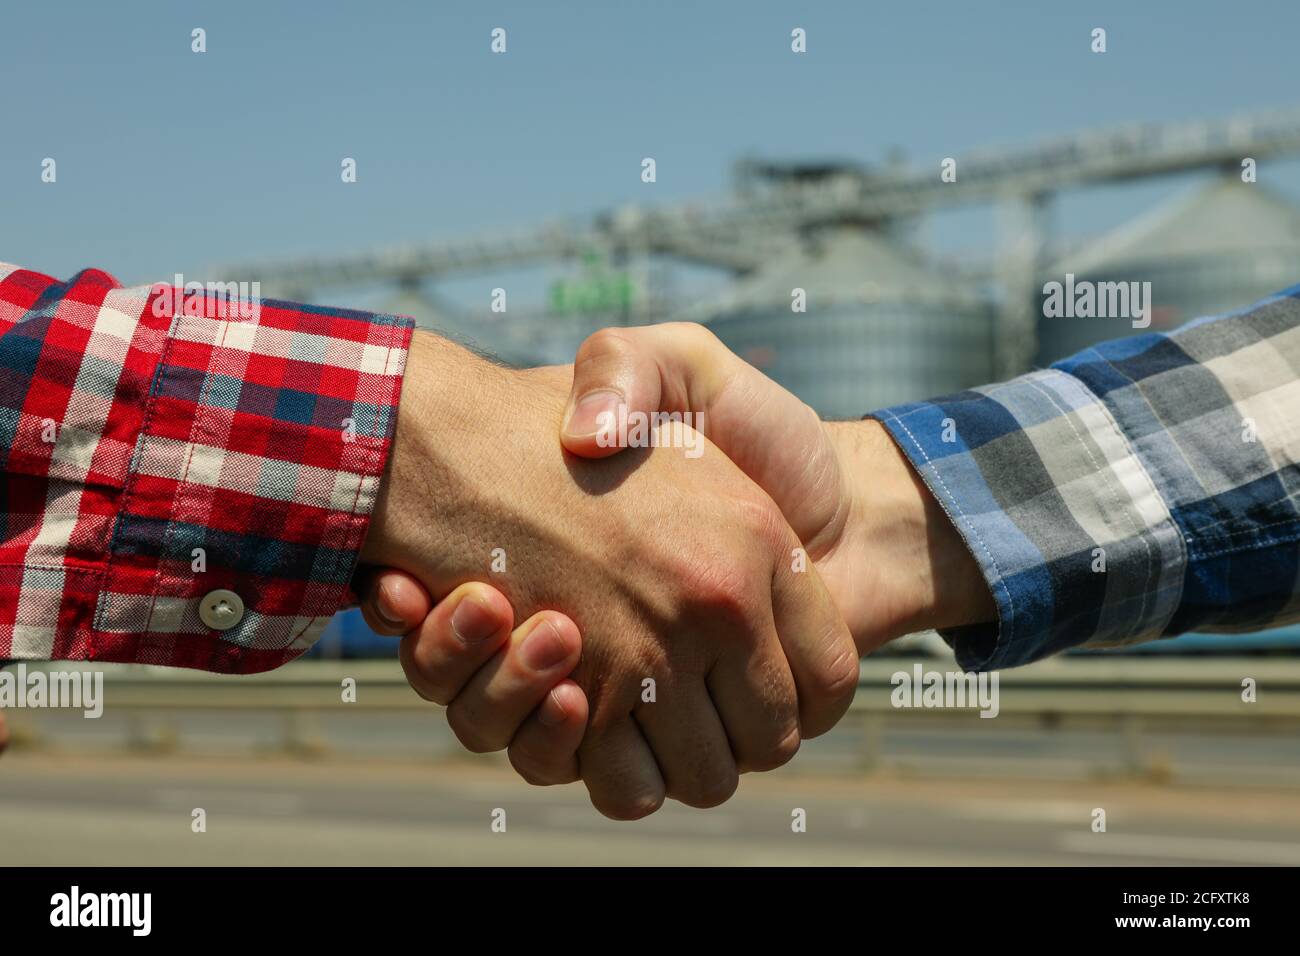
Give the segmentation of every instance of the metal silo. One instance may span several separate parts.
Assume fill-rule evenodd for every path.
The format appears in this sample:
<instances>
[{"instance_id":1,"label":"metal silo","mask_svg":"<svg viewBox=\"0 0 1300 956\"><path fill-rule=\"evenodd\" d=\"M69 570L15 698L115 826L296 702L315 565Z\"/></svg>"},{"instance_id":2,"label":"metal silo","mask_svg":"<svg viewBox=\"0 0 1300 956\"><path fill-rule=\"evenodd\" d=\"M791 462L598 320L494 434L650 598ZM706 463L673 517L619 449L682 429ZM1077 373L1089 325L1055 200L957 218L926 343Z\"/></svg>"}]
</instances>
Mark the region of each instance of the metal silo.
<instances>
[{"instance_id":1,"label":"metal silo","mask_svg":"<svg viewBox=\"0 0 1300 956\"><path fill-rule=\"evenodd\" d=\"M819 233L788 258L775 261L734 286L720 298L688 313L687 318L705 322L730 348L795 393L826 417L855 417L888 404L951 392L989 381L992 375L992 310L989 302L967 285L944 274L882 236L859 228L839 228ZM806 312L792 312L793 289L805 290Z\"/></svg>"},{"instance_id":2,"label":"metal silo","mask_svg":"<svg viewBox=\"0 0 1300 956\"><path fill-rule=\"evenodd\" d=\"M1044 365L1106 339L1174 328L1191 318L1238 308L1300 281L1300 211L1289 199L1259 183L1245 183L1235 174L1214 181L1057 260L1041 276L1043 282L1062 282L1069 273L1075 282L1151 282L1151 323L1149 329L1136 329L1125 318L1040 317L1037 364Z\"/></svg>"}]
</instances>

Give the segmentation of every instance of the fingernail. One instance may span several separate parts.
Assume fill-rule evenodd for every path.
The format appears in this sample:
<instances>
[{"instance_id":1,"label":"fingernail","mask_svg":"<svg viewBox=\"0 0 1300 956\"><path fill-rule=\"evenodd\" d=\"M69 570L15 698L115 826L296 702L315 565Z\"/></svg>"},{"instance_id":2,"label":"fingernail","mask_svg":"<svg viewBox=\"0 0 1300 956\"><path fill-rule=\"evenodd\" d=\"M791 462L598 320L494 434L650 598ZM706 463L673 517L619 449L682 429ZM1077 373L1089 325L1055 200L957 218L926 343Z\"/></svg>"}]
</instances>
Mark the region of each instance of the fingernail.
<instances>
[{"instance_id":1,"label":"fingernail","mask_svg":"<svg viewBox=\"0 0 1300 956\"><path fill-rule=\"evenodd\" d=\"M608 389L597 389L584 395L573 407L565 423L564 430L567 434L577 437L583 437L610 429L613 425L622 396L616 391Z\"/></svg>"},{"instance_id":2,"label":"fingernail","mask_svg":"<svg viewBox=\"0 0 1300 956\"><path fill-rule=\"evenodd\" d=\"M382 582L377 589L375 607L377 613L383 622L394 628L404 628L405 624L393 605L389 587Z\"/></svg>"},{"instance_id":3,"label":"fingernail","mask_svg":"<svg viewBox=\"0 0 1300 956\"><path fill-rule=\"evenodd\" d=\"M562 725L567 715L567 709L554 688L549 693L550 707L544 706L538 709L537 716L540 723L547 727L554 727Z\"/></svg>"},{"instance_id":4,"label":"fingernail","mask_svg":"<svg viewBox=\"0 0 1300 956\"><path fill-rule=\"evenodd\" d=\"M521 648L522 660L527 667L535 671L545 671L562 663L569 655L569 649L553 622L545 619L528 633Z\"/></svg>"},{"instance_id":5,"label":"fingernail","mask_svg":"<svg viewBox=\"0 0 1300 956\"><path fill-rule=\"evenodd\" d=\"M498 629L500 622L493 612L471 596L465 596L460 602L453 612L451 619L451 628L456 637L465 645L473 645L480 643L493 635Z\"/></svg>"}]
</instances>

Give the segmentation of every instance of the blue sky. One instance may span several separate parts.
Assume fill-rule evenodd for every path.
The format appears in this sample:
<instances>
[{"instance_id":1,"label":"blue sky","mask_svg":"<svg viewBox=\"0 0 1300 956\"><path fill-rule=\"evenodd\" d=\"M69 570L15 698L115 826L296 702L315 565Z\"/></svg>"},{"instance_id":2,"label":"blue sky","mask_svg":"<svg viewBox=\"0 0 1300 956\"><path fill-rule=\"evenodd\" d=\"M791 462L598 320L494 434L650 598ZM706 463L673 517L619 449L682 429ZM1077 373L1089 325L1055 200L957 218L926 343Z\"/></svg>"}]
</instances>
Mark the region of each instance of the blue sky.
<instances>
[{"instance_id":1,"label":"blue sky","mask_svg":"<svg viewBox=\"0 0 1300 956\"><path fill-rule=\"evenodd\" d=\"M336 253L537 223L625 203L714 198L729 186L729 164L741 152L879 161L895 145L919 165L984 145L1029 142L1039 137L1122 122L1213 116L1300 103L1295 50L1300 5L1293 3L1131 2L907 2L408 3L270 2L4 2L0 20L0 74L6 91L0 164L0 257L62 276L93 264L135 283L217 263ZM1074 196L1062 208L1072 229L1095 231L1121 221L1176 187L1169 183ZM947 217L926 234L941 245L958 248L991 242L982 211ZM1261 166L1261 179L1300 196L1300 163ZM508 54L489 53L489 31L498 25L508 30ZM788 36L795 25L808 30L809 53L792 55ZM659 182L647 187L639 179L641 157L656 157ZM1108 29L1109 52L1088 51L1093 26ZM358 160L358 183L339 182L343 156ZM190 53L190 30L207 29L208 53ZM40 162L58 160L58 184L40 183Z\"/></svg>"}]
</instances>

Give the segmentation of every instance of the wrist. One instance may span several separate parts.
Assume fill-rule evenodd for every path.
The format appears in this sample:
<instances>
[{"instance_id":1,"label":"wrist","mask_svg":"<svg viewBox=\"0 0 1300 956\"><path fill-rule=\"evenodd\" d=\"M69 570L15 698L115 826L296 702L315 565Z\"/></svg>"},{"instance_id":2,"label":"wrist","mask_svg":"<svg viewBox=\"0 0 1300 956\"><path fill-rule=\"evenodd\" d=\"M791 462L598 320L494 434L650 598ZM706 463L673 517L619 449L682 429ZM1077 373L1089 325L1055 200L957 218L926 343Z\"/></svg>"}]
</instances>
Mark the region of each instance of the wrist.
<instances>
[{"instance_id":1,"label":"wrist","mask_svg":"<svg viewBox=\"0 0 1300 956\"><path fill-rule=\"evenodd\" d=\"M873 616L867 639L872 647L901 635L929 629L944 629L996 620L996 608L983 574L953 522L881 423L869 418L860 422L832 423L832 437L838 446L851 489L852 504L846 538L865 559L868 582L872 585L866 596L873 604Z\"/></svg>"},{"instance_id":2,"label":"wrist","mask_svg":"<svg viewBox=\"0 0 1300 956\"><path fill-rule=\"evenodd\" d=\"M565 395L556 375L547 380L524 382L526 373L497 366L435 335L416 331L412 339L394 437L368 534L361 553L362 562L399 568L416 575L436 597L466 580L483 577L489 567L493 530L486 516L508 517L508 509L496 499L507 493L505 476L517 470L529 451L522 446L537 438L525 426L536 422L548 399L554 405L556 430Z\"/></svg>"}]
</instances>

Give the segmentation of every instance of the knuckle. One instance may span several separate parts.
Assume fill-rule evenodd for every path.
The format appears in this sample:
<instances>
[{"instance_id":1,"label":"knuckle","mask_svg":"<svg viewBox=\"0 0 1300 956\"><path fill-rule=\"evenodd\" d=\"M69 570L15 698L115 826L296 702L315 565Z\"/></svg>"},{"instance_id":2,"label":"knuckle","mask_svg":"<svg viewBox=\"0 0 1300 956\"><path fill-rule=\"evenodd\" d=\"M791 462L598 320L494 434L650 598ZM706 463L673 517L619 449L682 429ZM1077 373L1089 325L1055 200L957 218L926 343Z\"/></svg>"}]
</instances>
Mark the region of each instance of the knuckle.
<instances>
[{"instance_id":1,"label":"knuckle","mask_svg":"<svg viewBox=\"0 0 1300 956\"><path fill-rule=\"evenodd\" d=\"M813 670L810 678L815 683L808 696L812 703L806 723L815 728L814 735L828 729L847 709L856 691L859 678L859 663L854 649L847 648L832 657L828 663Z\"/></svg>"},{"instance_id":2,"label":"knuckle","mask_svg":"<svg viewBox=\"0 0 1300 956\"><path fill-rule=\"evenodd\" d=\"M741 500L737 504L739 514L737 523L749 535L773 552L783 547L792 535L787 521L771 499L764 496L755 495Z\"/></svg>"},{"instance_id":3,"label":"knuckle","mask_svg":"<svg viewBox=\"0 0 1300 956\"><path fill-rule=\"evenodd\" d=\"M665 557L660 566L664 579L675 582L678 605L674 612L679 624L685 625L695 614L728 627L744 626L754 619L761 605L759 583L751 570L751 562L747 555L724 551L721 547L706 546L698 548L682 548L676 553Z\"/></svg>"},{"instance_id":4,"label":"knuckle","mask_svg":"<svg viewBox=\"0 0 1300 956\"><path fill-rule=\"evenodd\" d=\"M586 739L596 739L605 735L625 719L632 705L627 699L633 693L630 689L611 680L607 674L600 677L585 675L575 675L575 680L585 688L589 701L589 710L586 731ZM654 671L647 669L645 673L652 676ZM622 664L610 665L610 671Z\"/></svg>"},{"instance_id":5,"label":"knuckle","mask_svg":"<svg viewBox=\"0 0 1300 956\"><path fill-rule=\"evenodd\" d=\"M760 501L743 503L732 525L743 530L738 544L727 550L709 547L675 558L672 567L674 579L685 583L690 602L695 608L745 631L766 616L765 606L770 604L770 584L773 565L783 546L785 531L784 520L773 506Z\"/></svg>"},{"instance_id":6,"label":"knuckle","mask_svg":"<svg viewBox=\"0 0 1300 956\"><path fill-rule=\"evenodd\" d=\"M579 348L574 360L575 372L584 370L592 363L599 362L625 354L634 347L625 330L616 328L605 328L595 332L586 338Z\"/></svg>"},{"instance_id":7,"label":"knuckle","mask_svg":"<svg viewBox=\"0 0 1300 956\"><path fill-rule=\"evenodd\" d=\"M705 325L694 322L674 322L669 324L669 330L675 338L682 340L690 346L696 349L710 349L718 347L722 344L715 333Z\"/></svg>"},{"instance_id":8,"label":"knuckle","mask_svg":"<svg viewBox=\"0 0 1300 956\"><path fill-rule=\"evenodd\" d=\"M510 741L500 739L500 735L493 728L485 726L464 708L454 701L447 709L448 723L456 737L466 749L473 753L482 754L495 752L505 749Z\"/></svg>"},{"instance_id":9,"label":"knuckle","mask_svg":"<svg viewBox=\"0 0 1300 956\"><path fill-rule=\"evenodd\" d=\"M571 775L564 772L559 768L551 766L537 755L522 748L511 746L508 751L508 757L512 767L525 782L533 786L551 786L571 782Z\"/></svg>"},{"instance_id":10,"label":"knuckle","mask_svg":"<svg viewBox=\"0 0 1300 956\"><path fill-rule=\"evenodd\" d=\"M418 642L412 640L403 642L399 655L408 682L420 697L433 703L446 707L452 702L455 692L431 676L437 672L426 658L422 664L420 646Z\"/></svg>"},{"instance_id":11,"label":"knuckle","mask_svg":"<svg viewBox=\"0 0 1300 956\"><path fill-rule=\"evenodd\" d=\"M697 575L692 586L695 605L712 617L721 619L732 624L741 624L750 620L753 603L753 588L739 569L716 567L709 572Z\"/></svg>"},{"instance_id":12,"label":"knuckle","mask_svg":"<svg viewBox=\"0 0 1300 956\"><path fill-rule=\"evenodd\" d=\"M439 671L443 656L442 649L439 645L443 643L440 639L432 639L426 635L421 635L412 640L412 660L417 669L424 675L433 675Z\"/></svg>"},{"instance_id":13,"label":"knuckle","mask_svg":"<svg viewBox=\"0 0 1300 956\"><path fill-rule=\"evenodd\" d=\"M819 675L822 689L827 697L838 701L845 698L851 699L855 692L859 681L859 661L855 648L849 646L841 649Z\"/></svg>"},{"instance_id":14,"label":"knuckle","mask_svg":"<svg viewBox=\"0 0 1300 956\"><path fill-rule=\"evenodd\" d=\"M777 769L790 761L797 753L800 748L802 740L799 727L795 725L779 741L745 754L744 767L748 771L763 772Z\"/></svg>"}]
</instances>

